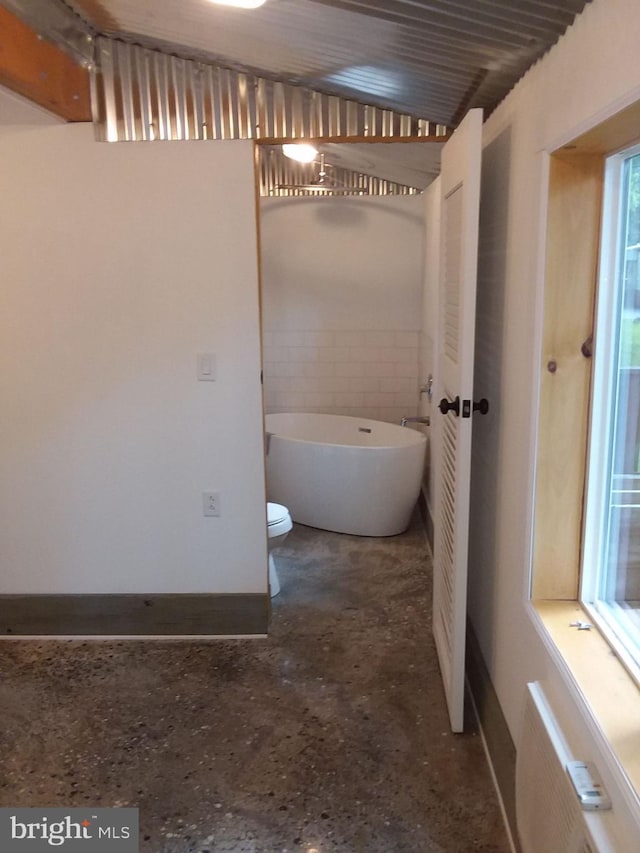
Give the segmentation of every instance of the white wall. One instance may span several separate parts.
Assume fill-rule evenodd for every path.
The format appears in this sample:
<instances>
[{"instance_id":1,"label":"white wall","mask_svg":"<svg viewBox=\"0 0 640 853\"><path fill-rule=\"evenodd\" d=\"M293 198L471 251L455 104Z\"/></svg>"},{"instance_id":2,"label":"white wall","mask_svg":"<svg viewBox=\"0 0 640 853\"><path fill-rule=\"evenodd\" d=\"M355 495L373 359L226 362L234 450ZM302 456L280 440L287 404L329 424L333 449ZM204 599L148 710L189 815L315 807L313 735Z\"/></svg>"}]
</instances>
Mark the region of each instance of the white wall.
<instances>
[{"instance_id":1,"label":"white wall","mask_svg":"<svg viewBox=\"0 0 640 853\"><path fill-rule=\"evenodd\" d=\"M0 128L0 359L1 439L0 446L0 551L3 593L266 592L267 580L253 155L251 142L124 144L97 144L90 125ZM216 353L218 382L196 381L196 353ZM220 489L222 517L203 518L201 492Z\"/></svg>"},{"instance_id":2,"label":"white wall","mask_svg":"<svg viewBox=\"0 0 640 853\"><path fill-rule=\"evenodd\" d=\"M640 96L640 29L637 0L594 0L552 51L531 70L485 123L482 186L475 398L486 396L492 405L489 415L475 420L471 542L470 547L469 594L470 615L503 710L517 745L525 682L539 678L548 683L558 680L558 670L530 620L526 605L529 583L539 370L539 345L544 269L545 216L548 152Z\"/></svg>"},{"instance_id":3,"label":"white wall","mask_svg":"<svg viewBox=\"0 0 640 853\"><path fill-rule=\"evenodd\" d=\"M263 199L260 204L265 387L266 411L318 411L370 417L397 422L405 414L417 413L418 353L421 307L424 227L423 202L420 196L364 198L354 197Z\"/></svg>"}]
</instances>

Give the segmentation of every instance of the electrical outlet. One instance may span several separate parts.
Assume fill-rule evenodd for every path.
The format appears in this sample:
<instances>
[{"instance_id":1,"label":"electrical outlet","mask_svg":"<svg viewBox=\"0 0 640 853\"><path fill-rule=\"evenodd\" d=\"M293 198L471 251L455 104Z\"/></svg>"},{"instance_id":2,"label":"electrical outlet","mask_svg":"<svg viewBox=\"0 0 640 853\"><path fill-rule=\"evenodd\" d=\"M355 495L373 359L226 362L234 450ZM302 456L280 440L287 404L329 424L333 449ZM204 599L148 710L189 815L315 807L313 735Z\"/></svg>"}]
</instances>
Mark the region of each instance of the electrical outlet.
<instances>
[{"instance_id":1,"label":"electrical outlet","mask_svg":"<svg viewBox=\"0 0 640 853\"><path fill-rule=\"evenodd\" d=\"M203 503L203 515L207 517L216 517L220 516L220 493L217 491L208 491L202 493Z\"/></svg>"}]
</instances>

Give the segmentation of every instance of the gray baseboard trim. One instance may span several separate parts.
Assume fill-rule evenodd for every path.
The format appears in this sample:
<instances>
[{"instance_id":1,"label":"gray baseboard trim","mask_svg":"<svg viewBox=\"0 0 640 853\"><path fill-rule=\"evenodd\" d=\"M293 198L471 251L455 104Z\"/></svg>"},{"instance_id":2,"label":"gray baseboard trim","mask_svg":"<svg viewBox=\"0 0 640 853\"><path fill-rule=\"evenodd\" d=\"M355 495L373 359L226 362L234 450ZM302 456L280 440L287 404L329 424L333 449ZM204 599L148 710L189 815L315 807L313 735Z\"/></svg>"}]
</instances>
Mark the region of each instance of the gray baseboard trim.
<instances>
[{"instance_id":1,"label":"gray baseboard trim","mask_svg":"<svg viewBox=\"0 0 640 853\"><path fill-rule=\"evenodd\" d=\"M27 636L164 636L168 637L267 634L271 599L265 594L150 594L11 595L0 595L0 638Z\"/></svg>"},{"instance_id":2,"label":"gray baseboard trim","mask_svg":"<svg viewBox=\"0 0 640 853\"><path fill-rule=\"evenodd\" d=\"M487 749L502 802L505 818L509 826L512 841L516 850L520 851L516 822L515 781L516 750L480 649L479 644L471 623L467 620L466 649L466 671L467 681L483 732Z\"/></svg>"},{"instance_id":3,"label":"gray baseboard trim","mask_svg":"<svg viewBox=\"0 0 640 853\"><path fill-rule=\"evenodd\" d=\"M428 503L426 499L425 492L421 489L418 501L418 506L425 527L426 535L432 552L433 554L434 540L434 528L433 521Z\"/></svg>"}]
</instances>

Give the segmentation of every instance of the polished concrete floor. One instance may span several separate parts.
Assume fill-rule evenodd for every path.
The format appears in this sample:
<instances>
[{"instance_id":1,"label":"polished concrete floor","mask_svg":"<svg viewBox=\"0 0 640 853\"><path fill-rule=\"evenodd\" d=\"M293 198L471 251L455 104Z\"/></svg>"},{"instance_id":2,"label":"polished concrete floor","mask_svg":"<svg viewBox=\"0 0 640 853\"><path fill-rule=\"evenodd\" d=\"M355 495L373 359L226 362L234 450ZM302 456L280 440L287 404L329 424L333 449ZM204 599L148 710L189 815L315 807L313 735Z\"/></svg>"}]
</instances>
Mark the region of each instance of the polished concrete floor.
<instances>
[{"instance_id":1,"label":"polished concrete floor","mask_svg":"<svg viewBox=\"0 0 640 853\"><path fill-rule=\"evenodd\" d=\"M430 566L422 525L417 517L407 533L388 539L363 539L296 526L279 555L283 592L275 599L270 639L210 642L8 642L0 647L1 764L0 806L137 806L140 814L141 851L149 853L280 853L284 851L359 853L426 853L430 851L508 851L509 847L479 735L471 718L464 736L450 734L430 628Z\"/></svg>"}]
</instances>

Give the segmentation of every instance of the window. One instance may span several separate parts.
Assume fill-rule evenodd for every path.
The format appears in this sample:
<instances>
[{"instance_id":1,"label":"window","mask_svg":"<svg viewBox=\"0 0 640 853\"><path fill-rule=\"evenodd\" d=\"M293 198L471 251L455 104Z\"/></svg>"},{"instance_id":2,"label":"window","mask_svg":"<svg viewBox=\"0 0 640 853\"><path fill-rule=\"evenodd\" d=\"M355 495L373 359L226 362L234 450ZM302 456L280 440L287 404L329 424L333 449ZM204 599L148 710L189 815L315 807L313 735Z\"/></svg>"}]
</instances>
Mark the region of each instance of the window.
<instances>
[{"instance_id":1,"label":"window","mask_svg":"<svg viewBox=\"0 0 640 853\"><path fill-rule=\"evenodd\" d=\"M587 479L587 496L581 591L583 602L596 622L635 676L640 678L640 145L606 158L605 185L599 283L596 310L596 340L593 383L591 431Z\"/></svg>"},{"instance_id":2,"label":"window","mask_svg":"<svg viewBox=\"0 0 640 853\"><path fill-rule=\"evenodd\" d=\"M620 462L610 438L621 420L613 406L614 398L629 393L630 368L637 364L632 322L636 307L633 296L634 251L626 252L640 241L632 235L639 208L634 200L639 160L627 163L639 154L640 101L635 102L549 153L544 301L540 345L539 417L535 449L536 472L531 585L531 616L559 668L559 676L578 688L611 749L611 764L623 768L635 791L640 793L640 752L638 745L640 710L640 660L637 649L636 612L630 582L634 571L633 560L612 559L612 546L602 542L611 517L616 524L609 488L615 470L616 486L625 485L618 476ZM584 357L584 342L594 332L595 358ZM632 555L631 542L622 538L618 526L618 551ZM627 404L627 434L638 422ZM575 623L586 620L594 624L593 631L577 631ZM621 244L630 260L620 275ZM617 519L628 523L631 501ZM588 487L588 523L585 510L585 483ZM638 469L636 464L630 479L635 484ZM626 338L620 359L621 334ZM626 277L626 298L620 291Z\"/></svg>"}]
</instances>

